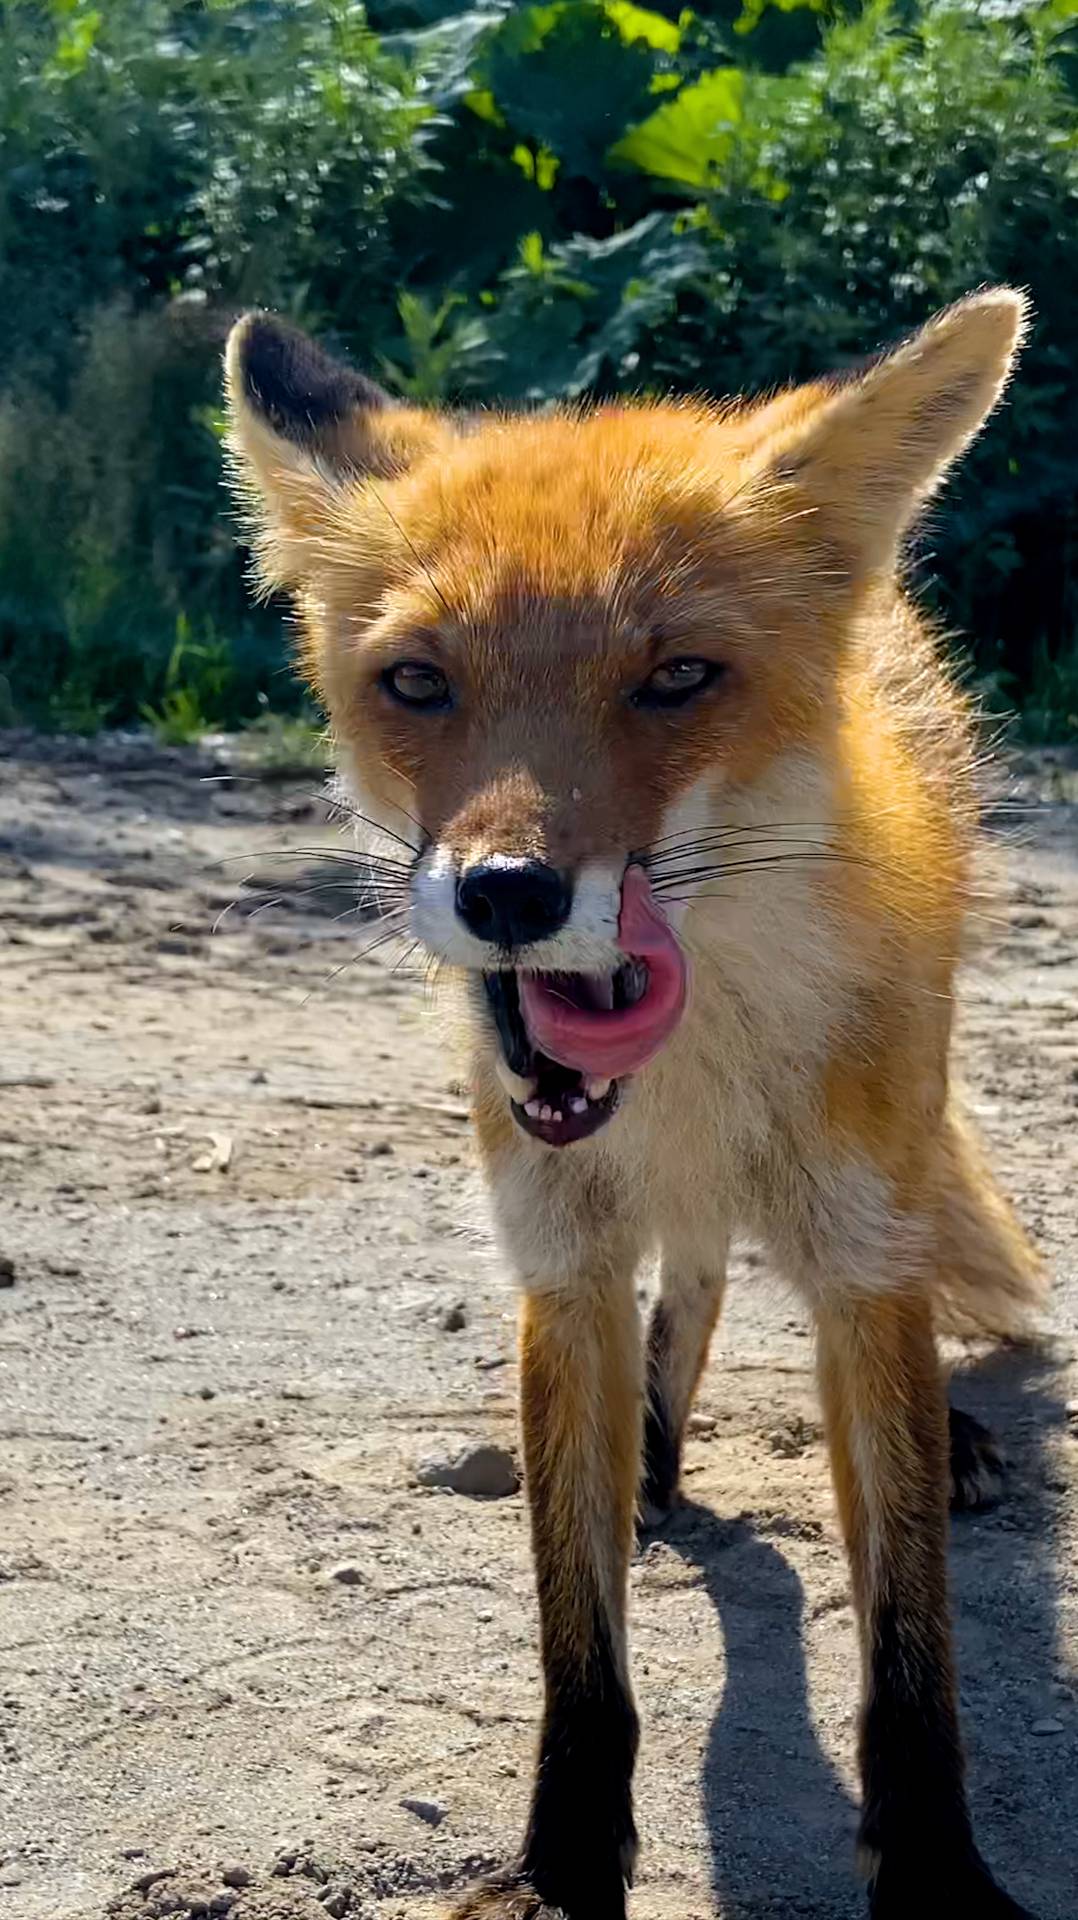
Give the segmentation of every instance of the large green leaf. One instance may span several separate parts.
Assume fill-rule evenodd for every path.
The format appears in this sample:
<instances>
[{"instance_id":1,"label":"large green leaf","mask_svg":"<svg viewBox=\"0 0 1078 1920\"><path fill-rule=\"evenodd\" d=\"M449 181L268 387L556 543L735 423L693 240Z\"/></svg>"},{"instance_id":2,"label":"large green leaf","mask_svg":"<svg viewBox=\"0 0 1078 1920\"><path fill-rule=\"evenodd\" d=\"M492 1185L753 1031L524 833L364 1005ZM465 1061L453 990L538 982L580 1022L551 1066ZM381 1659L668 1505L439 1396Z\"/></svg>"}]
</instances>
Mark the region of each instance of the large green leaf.
<instances>
[{"instance_id":1,"label":"large green leaf","mask_svg":"<svg viewBox=\"0 0 1078 1920\"><path fill-rule=\"evenodd\" d=\"M488 88L513 131L558 156L567 174L601 178L609 144L646 109L660 57L644 38L627 41L606 7L595 0L556 0L552 5L518 7L480 46L476 68L478 86Z\"/></svg>"},{"instance_id":2,"label":"large green leaf","mask_svg":"<svg viewBox=\"0 0 1078 1920\"><path fill-rule=\"evenodd\" d=\"M609 159L648 174L699 189L713 183L732 150L736 129L742 118L745 82L741 70L732 66L713 70L665 104L611 145Z\"/></svg>"},{"instance_id":3,"label":"large green leaf","mask_svg":"<svg viewBox=\"0 0 1078 1920\"><path fill-rule=\"evenodd\" d=\"M629 44L640 39L657 51L676 54L681 41L681 29L679 25L653 10L633 4L631 0L606 0L606 12L617 27L622 38Z\"/></svg>"}]
</instances>

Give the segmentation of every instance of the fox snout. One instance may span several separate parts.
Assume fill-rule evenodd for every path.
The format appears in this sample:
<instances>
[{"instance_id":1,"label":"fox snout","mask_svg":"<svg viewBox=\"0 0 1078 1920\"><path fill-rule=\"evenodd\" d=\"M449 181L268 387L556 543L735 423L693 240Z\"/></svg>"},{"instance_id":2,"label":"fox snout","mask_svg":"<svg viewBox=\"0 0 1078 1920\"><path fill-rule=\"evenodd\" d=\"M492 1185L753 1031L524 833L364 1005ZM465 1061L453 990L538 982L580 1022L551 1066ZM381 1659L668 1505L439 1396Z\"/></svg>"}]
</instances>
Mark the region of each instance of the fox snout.
<instances>
[{"instance_id":1,"label":"fox snout","mask_svg":"<svg viewBox=\"0 0 1078 1920\"><path fill-rule=\"evenodd\" d=\"M460 853L444 840L431 848L418 863L412 882L412 927L429 951L453 964L486 971L515 966L565 971L616 965L621 891L627 855L563 863L538 855L485 850L480 853Z\"/></svg>"},{"instance_id":2,"label":"fox snout","mask_svg":"<svg viewBox=\"0 0 1078 1920\"><path fill-rule=\"evenodd\" d=\"M525 857L496 857L480 860L466 869L457 880L455 902L457 916L477 939L493 943L511 955L558 934L570 918L573 902L572 878L544 861Z\"/></svg>"}]
</instances>

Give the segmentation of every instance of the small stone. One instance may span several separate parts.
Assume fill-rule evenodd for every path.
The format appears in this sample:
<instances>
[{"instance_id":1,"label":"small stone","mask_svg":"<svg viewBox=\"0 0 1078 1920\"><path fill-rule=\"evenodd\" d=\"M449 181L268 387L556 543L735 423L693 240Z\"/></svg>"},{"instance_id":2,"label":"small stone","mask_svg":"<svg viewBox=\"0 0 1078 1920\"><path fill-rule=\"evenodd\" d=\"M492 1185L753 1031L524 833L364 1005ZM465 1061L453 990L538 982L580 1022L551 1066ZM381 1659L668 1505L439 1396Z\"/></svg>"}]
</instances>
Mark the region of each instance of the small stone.
<instances>
[{"instance_id":1,"label":"small stone","mask_svg":"<svg viewBox=\"0 0 1078 1920\"><path fill-rule=\"evenodd\" d=\"M467 1317L463 1303L458 1302L446 1309L440 1319L440 1327L443 1332L452 1333L463 1330L467 1324Z\"/></svg>"},{"instance_id":2,"label":"small stone","mask_svg":"<svg viewBox=\"0 0 1078 1920\"><path fill-rule=\"evenodd\" d=\"M221 1871L221 1880L227 1888L241 1889L247 1887L250 1883L252 1877L250 1872L241 1862L229 1861L224 1864Z\"/></svg>"},{"instance_id":3,"label":"small stone","mask_svg":"<svg viewBox=\"0 0 1078 1920\"><path fill-rule=\"evenodd\" d=\"M175 1872L174 1868L168 1867L149 1869L133 1881L134 1890L145 1893L150 1891L157 1883L170 1877Z\"/></svg>"},{"instance_id":4,"label":"small stone","mask_svg":"<svg viewBox=\"0 0 1078 1920\"><path fill-rule=\"evenodd\" d=\"M237 1896L235 1892L227 1890L214 1894L207 1905L210 1915L219 1916L228 1914L235 1903Z\"/></svg>"},{"instance_id":5,"label":"small stone","mask_svg":"<svg viewBox=\"0 0 1078 1920\"><path fill-rule=\"evenodd\" d=\"M0 1887L7 1888L15 1888L22 1884L23 1875L18 1867L13 1864L0 1868Z\"/></svg>"},{"instance_id":6,"label":"small stone","mask_svg":"<svg viewBox=\"0 0 1078 1920\"><path fill-rule=\"evenodd\" d=\"M371 1142L360 1149L361 1153L368 1158L386 1157L394 1154L394 1147L390 1141L383 1139Z\"/></svg>"},{"instance_id":7,"label":"small stone","mask_svg":"<svg viewBox=\"0 0 1078 1920\"><path fill-rule=\"evenodd\" d=\"M400 1803L402 1809L411 1813L431 1827L440 1827L446 1816L446 1810L439 1802L416 1797L404 1797Z\"/></svg>"},{"instance_id":8,"label":"small stone","mask_svg":"<svg viewBox=\"0 0 1078 1920\"><path fill-rule=\"evenodd\" d=\"M139 1111L145 1115L158 1115L162 1110L162 1100L158 1093L151 1092L147 1094L140 1104Z\"/></svg>"},{"instance_id":9,"label":"small stone","mask_svg":"<svg viewBox=\"0 0 1078 1920\"><path fill-rule=\"evenodd\" d=\"M687 1424L689 1433L702 1437L711 1437L715 1432L718 1424L715 1416L701 1411L697 1411L690 1414Z\"/></svg>"},{"instance_id":10,"label":"small stone","mask_svg":"<svg viewBox=\"0 0 1078 1920\"><path fill-rule=\"evenodd\" d=\"M328 1915L332 1916L332 1920L340 1920L350 1907L352 1900L352 1888L347 1882L330 1882L317 1897Z\"/></svg>"},{"instance_id":11,"label":"small stone","mask_svg":"<svg viewBox=\"0 0 1078 1920\"><path fill-rule=\"evenodd\" d=\"M790 1458L795 1458L803 1454L811 1440L812 1435L805 1422L798 1416L793 1416L784 1426L774 1430L766 1436L771 1452Z\"/></svg>"},{"instance_id":12,"label":"small stone","mask_svg":"<svg viewBox=\"0 0 1078 1920\"><path fill-rule=\"evenodd\" d=\"M1065 1729L1064 1723L1056 1717L1049 1716L1037 1720L1032 1724L1031 1731L1034 1736L1046 1736L1064 1733Z\"/></svg>"},{"instance_id":13,"label":"small stone","mask_svg":"<svg viewBox=\"0 0 1078 1920\"><path fill-rule=\"evenodd\" d=\"M520 1482L515 1460L505 1448L481 1443L464 1449L451 1458L432 1454L421 1461L417 1470L418 1483L426 1487L441 1488L472 1497L503 1498L515 1493L519 1487Z\"/></svg>"},{"instance_id":14,"label":"small stone","mask_svg":"<svg viewBox=\"0 0 1078 1920\"><path fill-rule=\"evenodd\" d=\"M297 1862L297 1872L321 1885L328 1883L330 1879L330 1871L326 1864L317 1854L310 1853L300 1857Z\"/></svg>"},{"instance_id":15,"label":"small stone","mask_svg":"<svg viewBox=\"0 0 1078 1920\"><path fill-rule=\"evenodd\" d=\"M0 1288L10 1288L15 1285L16 1275L14 1262L8 1256L0 1255Z\"/></svg>"},{"instance_id":16,"label":"small stone","mask_svg":"<svg viewBox=\"0 0 1078 1920\"><path fill-rule=\"evenodd\" d=\"M351 1561L342 1561L330 1569L328 1575L329 1580L343 1586L356 1586L362 1584L364 1577L363 1571L357 1562Z\"/></svg>"},{"instance_id":17,"label":"small stone","mask_svg":"<svg viewBox=\"0 0 1078 1920\"><path fill-rule=\"evenodd\" d=\"M1078 1423L1078 1399L1071 1399L1066 1402L1064 1410L1067 1419L1071 1422Z\"/></svg>"},{"instance_id":18,"label":"small stone","mask_svg":"<svg viewBox=\"0 0 1078 1920\"><path fill-rule=\"evenodd\" d=\"M292 1850L286 1850L279 1853L275 1859L270 1870L273 1877L286 1877L292 1873L296 1865L297 1853Z\"/></svg>"}]
</instances>

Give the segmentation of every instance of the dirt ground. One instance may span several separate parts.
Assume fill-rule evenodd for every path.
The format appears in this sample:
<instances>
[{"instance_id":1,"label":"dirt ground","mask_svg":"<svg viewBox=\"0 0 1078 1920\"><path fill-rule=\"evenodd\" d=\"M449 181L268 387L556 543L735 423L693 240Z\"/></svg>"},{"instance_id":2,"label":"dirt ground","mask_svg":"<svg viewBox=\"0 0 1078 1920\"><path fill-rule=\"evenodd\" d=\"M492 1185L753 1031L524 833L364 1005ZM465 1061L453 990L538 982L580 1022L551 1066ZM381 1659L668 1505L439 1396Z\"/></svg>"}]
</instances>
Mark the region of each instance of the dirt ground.
<instances>
[{"instance_id":1,"label":"dirt ground","mask_svg":"<svg viewBox=\"0 0 1078 1920\"><path fill-rule=\"evenodd\" d=\"M434 1920L449 1890L512 1849L524 1816L539 1687L523 1496L479 1501L417 1485L416 1462L470 1440L515 1446L512 1285L487 1245L454 1067L413 977L375 956L348 964L365 937L346 911L333 865L275 860L272 848L334 844L310 780L241 779L235 746L167 751L142 740L63 741L0 735L0 1224L0 1644L0 1910L18 1920L233 1913L234 1920ZM810 1341L800 1310L744 1249L687 1454L688 1505L632 1568L633 1659L644 1730L637 1802L643 1843L633 1920L752 1920L793 1914L847 1920L863 1911L852 1859L856 1638L813 1393ZM1074 1920L1078 1866L1078 771L1043 758L1018 769L1021 793L1044 801L1008 846L1009 894L991 949L967 980L961 1045L974 1106L1057 1281L1045 1352L965 1361L957 1398L1003 1432L1013 1460L1006 1496L996 1512L955 1523L953 1561L973 1798L985 1852L1041 1920Z\"/></svg>"}]
</instances>

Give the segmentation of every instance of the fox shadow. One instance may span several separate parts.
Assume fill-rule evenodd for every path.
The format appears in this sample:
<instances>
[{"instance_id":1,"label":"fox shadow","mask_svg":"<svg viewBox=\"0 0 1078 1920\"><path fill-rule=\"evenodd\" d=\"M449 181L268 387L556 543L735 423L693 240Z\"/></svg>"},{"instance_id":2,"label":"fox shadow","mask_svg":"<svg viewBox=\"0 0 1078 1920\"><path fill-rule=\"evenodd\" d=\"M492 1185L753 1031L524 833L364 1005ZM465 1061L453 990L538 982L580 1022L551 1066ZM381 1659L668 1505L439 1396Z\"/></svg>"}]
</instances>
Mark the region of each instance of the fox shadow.
<instances>
[{"instance_id":1,"label":"fox shadow","mask_svg":"<svg viewBox=\"0 0 1078 1920\"><path fill-rule=\"evenodd\" d=\"M1058 1492L1050 1457L1052 1439L1066 1421L1064 1402L1051 1363L1027 1351L1000 1353L954 1379L953 1400L990 1426L1004 1445L1010 1468L1001 1504L992 1512L955 1518L952 1529L952 1590L971 1800L979 1845L1003 1884L1042 1920L1074 1920L1078 1846L1062 1813L1075 1792L1074 1740L1050 1733L1043 1724L1075 1710L1052 1687L1065 1673L1058 1643ZM708 1738L701 1790L712 1859L712 1883L721 1920L778 1920L779 1915L848 1920L866 1913L865 1894L855 1871L856 1804L818 1739L809 1700L804 1639L806 1596L800 1577L774 1542L783 1529L770 1520L766 1538L746 1520L724 1521L699 1505L685 1503L664 1532L665 1543L700 1573L720 1623L725 1645L725 1687ZM853 1755L860 1676L859 1651L850 1614L848 1704L836 1741Z\"/></svg>"}]
</instances>

